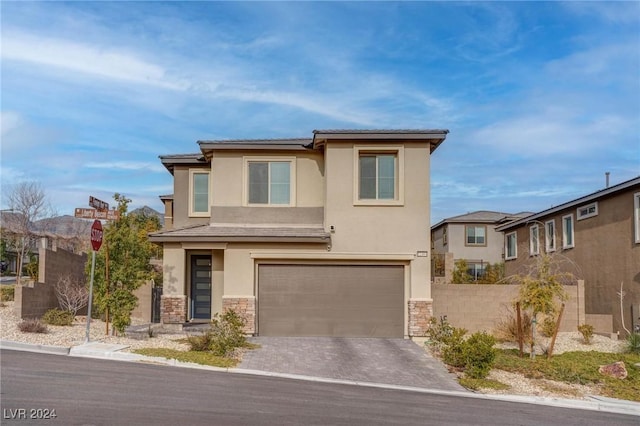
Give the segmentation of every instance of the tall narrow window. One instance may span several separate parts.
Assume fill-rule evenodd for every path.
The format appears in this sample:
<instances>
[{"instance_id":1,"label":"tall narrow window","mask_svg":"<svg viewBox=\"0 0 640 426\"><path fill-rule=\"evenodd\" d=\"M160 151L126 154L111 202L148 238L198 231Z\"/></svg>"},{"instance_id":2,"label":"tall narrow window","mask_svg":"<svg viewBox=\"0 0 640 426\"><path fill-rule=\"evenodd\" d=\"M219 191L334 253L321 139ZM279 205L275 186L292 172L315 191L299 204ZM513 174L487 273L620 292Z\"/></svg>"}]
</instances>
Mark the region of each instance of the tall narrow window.
<instances>
[{"instance_id":1,"label":"tall narrow window","mask_svg":"<svg viewBox=\"0 0 640 426\"><path fill-rule=\"evenodd\" d=\"M573 219L573 215L569 215L563 216L562 220L563 222L563 248L570 248L574 247L574 232Z\"/></svg>"},{"instance_id":2,"label":"tall narrow window","mask_svg":"<svg viewBox=\"0 0 640 426\"><path fill-rule=\"evenodd\" d=\"M291 162L287 161L250 161L248 164L248 204L262 204L285 205L290 204L291 196Z\"/></svg>"},{"instance_id":3,"label":"tall narrow window","mask_svg":"<svg viewBox=\"0 0 640 426\"><path fill-rule=\"evenodd\" d=\"M517 258L517 236L516 231L505 235L505 260L513 259Z\"/></svg>"},{"instance_id":4,"label":"tall narrow window","mask_svg":"<svg viewBox=\"0 0 640 426\"><path fill-rule=\"evenodd\" d=\"M397 156L394 154L361 154L359 160L359 199L392 200L396 198L396 160Z\"/></svg>"},{"instance_id":5,"label":"tall narrow window","mask_svg":"<svg viewBox=\"0 0 640 426\"><path fill-rule=\"evenodd\" d=\"M545 246L546 252L552 252L556 250L555 227L555 220L550 220L545 223Z\"/></svg>"},{"instance_id":6,"label":"tall narrow window","mask_svg":"<svg viewBox=\"0 0 640 426\"><path fill-rule=\"evenodd\" d=\"M530 255L538 255L539 253L539 228L537 224L536 225L532 225L529 229L529 235Z\"/></svg>"},{"instance_id":7,"label":"tall narrow window","mask_svg":"<svg viewBox=\"0 0 640 426\"><path fill-rule=\"evenodd\" d=\"M634 194L634 219L635 239L635 243L640 245L640 192Z\"/></svg>"},{"instance_id":8,"label":"tall narrow window","mask_svg":"<svg viewBox=\"0 0 640 426\"><path fill-rule=\"evenodd\" d=\"M466 237L465 241L465 245L470 246L486 246L486 226L482 226L466 225L465 228Z\"/></svg>"},{"instance_id":9,"label":"tall narrow window","mask_svg":"<svg viewBox=\"0 0 640 426\"><path fill-rule=\"evenodd\" d=\"M208 216L210 207L209 202L209 172L197 171L192 170L190 173L190 216Z\"/></svg>"}]
</instances>

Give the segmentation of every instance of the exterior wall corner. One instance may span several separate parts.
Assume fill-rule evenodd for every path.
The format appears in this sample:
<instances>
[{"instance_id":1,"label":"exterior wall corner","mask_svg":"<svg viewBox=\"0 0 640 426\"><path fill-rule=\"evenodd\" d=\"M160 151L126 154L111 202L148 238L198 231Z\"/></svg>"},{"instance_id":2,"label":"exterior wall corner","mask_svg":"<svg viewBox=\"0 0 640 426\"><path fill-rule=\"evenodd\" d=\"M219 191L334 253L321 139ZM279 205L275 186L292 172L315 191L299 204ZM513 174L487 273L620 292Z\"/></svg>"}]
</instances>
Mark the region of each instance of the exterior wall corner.
<instances>
[{"instance_id":1,"label":"exterior wall corner","mask_svg":"<svg viewBox=\"0 0 640 426\"><path fill-rule=\"evenodd\" d=\"M429 321L433 314L433 299L417 298L413 298L408 300L408 337L426 337L429 326Z\"/></svg>"}]
</instances>

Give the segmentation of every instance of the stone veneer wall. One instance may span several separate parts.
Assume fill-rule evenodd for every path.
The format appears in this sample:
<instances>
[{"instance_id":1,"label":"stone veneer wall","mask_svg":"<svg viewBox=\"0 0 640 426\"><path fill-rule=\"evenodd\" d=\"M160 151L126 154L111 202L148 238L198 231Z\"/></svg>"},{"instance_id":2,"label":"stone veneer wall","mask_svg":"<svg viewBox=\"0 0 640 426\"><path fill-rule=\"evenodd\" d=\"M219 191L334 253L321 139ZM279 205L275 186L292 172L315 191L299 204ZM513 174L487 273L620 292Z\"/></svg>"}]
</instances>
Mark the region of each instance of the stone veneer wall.
<instances>
[{"instance_id":1,"label":"stone veneer wall","mask_svg":"<svg viewBox=\"0 0 640 426\"><path fill-rule=\"evenodd\" d=\"M246 334L255 335L256 329L256 310L255 297L253 296L242 297L232 296L223 296L223 312L230 310L234 310L240 317L244 319L245 323L244 331Z\"/></svg>"},{"instance_id":2,"label":"stone veneer wall","mask_svg":"<svg viewBox=\"0 0 640 426\"><path fill-rule=\"evenodd\" d=\"M161 322L164 324L182 324L186 322L186 295L161 295Z\"/></svg>"},{"instance_id":3,"label":"stone veneer wall","mask_svg":"<svg viewBox=\"0 0 640 426\"><path fill-rule=\"evenodd\" d=\"M408 302L408 313L409 317L408 326L408 333L409 337L424 337L427 335L427 331L429 327L429 321L433 314L433 303L431 299L410 299Z\"/></svg>"}]
</instances>

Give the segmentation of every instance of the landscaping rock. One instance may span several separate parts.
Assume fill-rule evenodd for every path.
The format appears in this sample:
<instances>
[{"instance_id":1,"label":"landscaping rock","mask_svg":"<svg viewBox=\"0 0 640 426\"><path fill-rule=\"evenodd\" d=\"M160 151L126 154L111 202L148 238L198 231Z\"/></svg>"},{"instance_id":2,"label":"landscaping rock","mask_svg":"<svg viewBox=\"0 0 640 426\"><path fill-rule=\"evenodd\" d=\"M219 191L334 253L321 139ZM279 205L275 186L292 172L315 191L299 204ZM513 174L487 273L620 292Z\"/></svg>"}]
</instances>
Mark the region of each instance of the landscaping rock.
<instances>
[{"instance_id":1,"label":"landscaping rock","mask_svg":"<svg viewBox=\"0 0 640 426\"><path fill-rule=\"evenodd\" d=\"M628 373L625 366L624 362L620 361L607 365L603 365L599 367L599 371L601 374L620 379L624 379L627 377Z\"/></svg>"}]
</instances>

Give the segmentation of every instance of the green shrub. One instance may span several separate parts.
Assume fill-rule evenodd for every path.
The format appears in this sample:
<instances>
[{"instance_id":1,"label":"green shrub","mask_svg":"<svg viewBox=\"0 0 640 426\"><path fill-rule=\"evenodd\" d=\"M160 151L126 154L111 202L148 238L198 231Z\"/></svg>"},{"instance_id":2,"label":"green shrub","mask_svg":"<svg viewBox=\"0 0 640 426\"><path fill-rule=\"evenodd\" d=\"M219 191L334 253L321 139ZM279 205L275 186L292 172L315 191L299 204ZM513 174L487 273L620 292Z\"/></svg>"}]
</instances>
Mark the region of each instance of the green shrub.
<instances>
[{"instance_id":1,"label":"green shrub","mask_svg":"<svg viewBox=\"0 0 640 426\"><path fill-rule=\"evenodd\" d=\"M26 319L22 321L18 324L18 327L21 332L30 333L47 333L48 331L47 326L38 319L33 318L31 319Z\"/></svg>"},{"instance_id":2,"label":"green shrub","mask_svg":"<svg viewBox=\"0 0 640 426\"><path fill-rule=\"evenodd\" d=\"M578 331L582 334L584 341L585 344L591 344L591 340L593 336L594 331L594 327L592 325L586 324L582 324L577 327Z\"/></svg>"},{"instance_id":3,"label":"green shrub","mask_svg":"<svg viewBox=\"0 0 640 426\"><path fill-rule=\"evenodd\" d=\"M462 356L465 362L465 374L469 377L476 379L482 379L487 377L494 363L496 355L496 350L494 346L496 342L494 337L484 332L476 332L469 337L462 345Z\"/></svg>"},{"instance_id":4,"label":"green shrub","mask_svg":"<svg viewBox=\"0 0 640 426\"><path fill-rule=\"evenodd\" d=\"M452 334L443 341L442 356L443 361L449 365L460 368L463 368L466 364L464 352L464 342L465 344L464 335L466 334L466 330L461 328L453 328Z\"/></svg>"},{"instance_id":5,"label":"green shrub","mask_svg":"<svg viewBox=\"0 0 640 426\"><path fill-rule=\"evenodd\" d=\"M213 355L226 357L231 356L236 349L246 345L246 338L244 331L245 322L234 310L229 310L222 315L216 314L212 320L209 329L200 335L189 336L188 341L193 351L210 351Z\"/></svg>"},{"instance_id":6,"label":"green shrub","mask_svg":"<svg viewBox=\"0 0 640 426\"><path fill-rule=\"evenodd\" d=\"M552 337L555 331L556 325L556 321L557 321L555 317L550 315L551 316L546 316L540 325L540 331L543 336L548 337Z\"/></svg>"},{"instance_id":7,"label":"green shrub","mask_svg":"<svg viewBox=\"0 0 640 426\"><path fill-rule=\"evenodd\" d=\"M42 321L47 324L59 326L70 326L73 324L74 316L72 312L68 311L61 310L56 308L46 311L42 318Z\"/></svg>"},{"instance_id":8,"label":"green shrub","mask_svg":"<svg viewBox=\"0 0 640 426\"><path fill-rule=\"evenodd\" d=\"M452 273L452 283L457 284L467 284L472 282L473 280L472 276L468 272L468 266L466 260L461 259L455 261L455 265L454 269Z\"/></svg>"},{"instance_id":9,"label":"green shrub","mask_svg":"<svg viewBox=\"0 0 640 426\"><path fill-rule=\"evenodd\" d=\"M627 338L627 352L635 354L640 354L640 333L631 333Z\"/></svg>"},{"instance_id":10,"label":"green shrub","mask_svg":"<svg viewBox=\"0 0 640 426\"><path fill-rule=\"evenodd\" d=\"M11 285L12 286L4 286L0 287L0 301L4 302L5 301L14 301L15 295L15 286Z\"/></svg>"}]
</instances>

